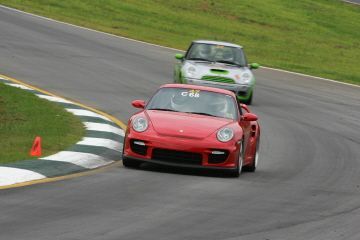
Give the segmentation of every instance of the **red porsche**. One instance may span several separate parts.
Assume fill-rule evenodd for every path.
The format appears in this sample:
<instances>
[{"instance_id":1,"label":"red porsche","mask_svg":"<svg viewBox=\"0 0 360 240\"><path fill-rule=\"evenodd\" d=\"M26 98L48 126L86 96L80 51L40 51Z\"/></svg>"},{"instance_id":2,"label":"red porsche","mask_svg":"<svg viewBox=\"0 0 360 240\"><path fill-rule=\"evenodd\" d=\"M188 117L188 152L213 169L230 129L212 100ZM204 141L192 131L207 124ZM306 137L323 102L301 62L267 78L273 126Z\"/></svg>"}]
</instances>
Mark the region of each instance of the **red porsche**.
<instances>
[{"instance_id":1,"label":"red porsche","mask_svg":"<svg viewBox=\"0 0 360 240\"><path fill-rule=\"evenodd\" d=\"M147 104L142 100L134 100L131 105L142 110L130 118L125 136L123 154L123 166L128 167L137 167L144 162L183 167L216 169L225 170L236 177L244 170L254 172L257 166L259 155L260 128L256 116L250 112L246 105L237 103L235 94L227 90L201 86L178 84L167 84L160 87Z\"/></svg>"}]
</instances>

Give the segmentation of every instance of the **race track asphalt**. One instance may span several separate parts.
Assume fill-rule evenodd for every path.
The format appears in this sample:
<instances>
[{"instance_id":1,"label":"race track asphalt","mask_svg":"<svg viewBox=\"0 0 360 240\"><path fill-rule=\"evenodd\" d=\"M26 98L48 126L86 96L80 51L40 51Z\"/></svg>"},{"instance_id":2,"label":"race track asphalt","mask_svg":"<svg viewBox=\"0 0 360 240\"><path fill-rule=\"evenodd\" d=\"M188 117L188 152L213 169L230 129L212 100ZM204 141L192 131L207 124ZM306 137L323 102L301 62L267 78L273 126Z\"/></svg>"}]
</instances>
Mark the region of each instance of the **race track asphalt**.
<instances>
[{"instance_id":1,"label":"race track asphalt","mask_svg":"<svg viewBox=\"0 0 360 240\"><path fill-rule=\"evenodd\" d=\"M264 69L255 71L257 79L254 102L251 108L260 118L262 132L260 165L257 173L245 173L239 178L228 178L220 173L183 170L148 165L139 170L115 167L108 171L68 180L0 191L0 239L8 240L77 239L165 239L274 239L299 240L360 239L360 88ZM147 99L161 84L171 82L175 51L85 30L0 8L0 72L69 98L74 99L105 111L124 121L135 111L129 103L134 99Z\"/></svg>"}]
</instances>

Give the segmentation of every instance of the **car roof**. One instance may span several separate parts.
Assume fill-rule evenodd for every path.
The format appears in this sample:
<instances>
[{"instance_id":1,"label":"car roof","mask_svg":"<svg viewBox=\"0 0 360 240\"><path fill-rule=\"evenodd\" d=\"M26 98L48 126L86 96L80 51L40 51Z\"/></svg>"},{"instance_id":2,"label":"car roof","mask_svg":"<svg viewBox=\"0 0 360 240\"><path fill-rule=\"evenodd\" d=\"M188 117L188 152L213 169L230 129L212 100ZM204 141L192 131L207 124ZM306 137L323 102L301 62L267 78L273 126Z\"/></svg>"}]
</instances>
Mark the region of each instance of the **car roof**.
<instances>
[{"instance_id":1,"label":"car roof","mask_svg":"<svg viewBox=\"0 0 360 240\"><path fill-rule=\"evenodd\" d=\"M235 44L227 42L218 41L202 40L196 40L192 42L195 43L202 43L206 44L219 45L227 46L231 47L242 48L242 46Z\"/></svg>"},{"instance_id":2,"label":"car roof","mask_svg":"<svg viewBox=\"0 0 360 240\"><path fill-rule=\"evenodd\" d=\"M182 88L198 90L203 91L208 91L213 92L230 95L231 96L235 98L236 98L235 94L231 91L223 89L211 87L202 86L200 85L182 84L166 84L159 87L162 88Z\"/></svg>"}]
</instances>

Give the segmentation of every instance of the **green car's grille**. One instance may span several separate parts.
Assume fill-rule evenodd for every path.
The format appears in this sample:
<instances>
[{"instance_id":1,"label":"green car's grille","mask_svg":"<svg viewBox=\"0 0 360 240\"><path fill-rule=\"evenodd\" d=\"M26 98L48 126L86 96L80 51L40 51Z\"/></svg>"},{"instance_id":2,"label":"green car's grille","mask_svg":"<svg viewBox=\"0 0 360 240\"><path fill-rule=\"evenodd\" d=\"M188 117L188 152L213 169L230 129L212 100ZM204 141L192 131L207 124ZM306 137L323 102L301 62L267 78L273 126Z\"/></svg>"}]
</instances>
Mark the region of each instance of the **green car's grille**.
<instances>
[{"instance_id":1,"label":"green car's grille","mask_svg":"<svg viewBox=\"0 0 360 240\"><path fill-rule=\"evenodd\" d=\"M225 77L217 76L204 76L201 78L202 80L211 81L224 83L228 83L232 84L236 82L233 79Z\"/></svg>"}]
</instances>

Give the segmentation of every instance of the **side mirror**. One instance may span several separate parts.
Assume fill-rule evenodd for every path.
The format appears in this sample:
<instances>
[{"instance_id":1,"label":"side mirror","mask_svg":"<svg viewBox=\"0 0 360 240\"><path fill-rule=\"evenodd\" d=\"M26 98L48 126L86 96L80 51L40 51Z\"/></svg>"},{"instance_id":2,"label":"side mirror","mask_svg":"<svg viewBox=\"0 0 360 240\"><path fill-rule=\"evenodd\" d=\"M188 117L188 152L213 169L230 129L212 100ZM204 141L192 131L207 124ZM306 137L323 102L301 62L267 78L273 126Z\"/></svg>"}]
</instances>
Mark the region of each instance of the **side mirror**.
<instances>
[{"instance_id":1,"label":"side mirror","mask_svg":"<svg viewBox=\"0 0 360 240\"><path fill-rule=\"evenodd\" d=\"M133 102L131 103L133 107L138 108L144 109L145 107L145 101L143 100L133 100L135 101L131 101Z\"/></svg>"},{"instance_id":2,"label":"side mirror","mask_svg":"<svg viewBox=\"0 0 360 240\"><path fill-rule=\"evenodd\" d=\"M258 118L255 114L251 113L245 113L242 117L242 121L257 121L258 119Z\"/></svg>"},{"instance_id":3,"label":"side mirror","mask_svg":"<svg viewBox=\"0 0 360 240\"><path fill-rule=\"evenodd\" d=\"M250 69L257 69L261 66L257 63L251 63L250 65Z\"/></svg>"},{"instance_id":4,"label":"side mirror","mask_svg":"<svg viewBox=\"0 0 360 240\"><path fill-rule=\"evenodd\" d=\"M248 112L251 112L247 105L242 103L241 102L240 107L244 109Z\"/></svg>"},{"instance_id":5,"label":"side mirror","mask_svg":"<svg viewBox=\"0 0 360 240\"><path fill-rule=\"evenodd\" d=\"M184 55L180 53L176 53L178 54L175 54L175 58L179 60L183 60L184 59Z\"/></svg>"}]
</instances>

